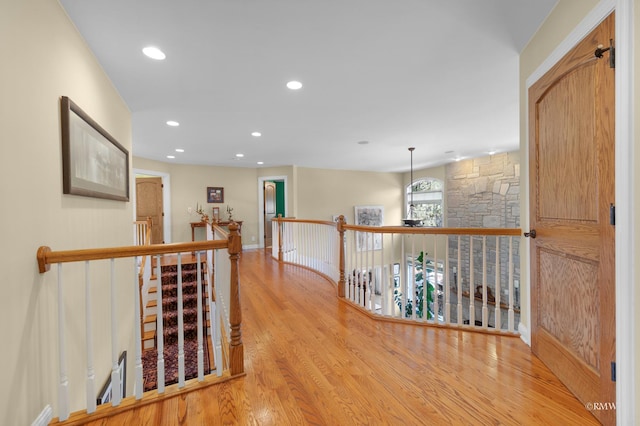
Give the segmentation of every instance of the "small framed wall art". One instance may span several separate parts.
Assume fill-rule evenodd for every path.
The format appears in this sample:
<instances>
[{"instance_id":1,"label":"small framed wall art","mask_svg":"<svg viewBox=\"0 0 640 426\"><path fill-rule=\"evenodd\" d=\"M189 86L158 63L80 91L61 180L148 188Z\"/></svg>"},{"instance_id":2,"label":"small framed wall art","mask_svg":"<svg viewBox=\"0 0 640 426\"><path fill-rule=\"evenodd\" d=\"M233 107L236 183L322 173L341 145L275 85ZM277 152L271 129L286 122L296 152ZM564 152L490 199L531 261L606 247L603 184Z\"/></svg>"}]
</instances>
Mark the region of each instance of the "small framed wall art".
<instances>
[{"instance_id":1,"label":"small framed wall art","mask_svg":"<svg viewBox=\"0 0 640 426\"><path fill-rule=\"evenodd\" d=\"M207 187L207 202L210 203L223 203L224 201L224 188L222 187Z\"/></svg>"}]
</instances>

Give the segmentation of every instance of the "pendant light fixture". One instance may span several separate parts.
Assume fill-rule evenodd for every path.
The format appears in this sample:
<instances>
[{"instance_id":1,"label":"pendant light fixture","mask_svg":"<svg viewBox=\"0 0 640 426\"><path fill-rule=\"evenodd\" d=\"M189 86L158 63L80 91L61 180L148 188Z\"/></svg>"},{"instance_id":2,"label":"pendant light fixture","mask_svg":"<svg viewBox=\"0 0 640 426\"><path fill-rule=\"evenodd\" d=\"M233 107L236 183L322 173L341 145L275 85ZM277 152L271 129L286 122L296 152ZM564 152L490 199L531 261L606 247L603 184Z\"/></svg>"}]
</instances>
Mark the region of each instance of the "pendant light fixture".
<instances>
[{"instance_id":1,"label":"pendant light fixture","mask_svg":"<svg viewBox=\"0 0 640 426\"><path fill-rule=\"evenodd\" d=\"M413 152L415 149L415 147L411 147L407 149L410 151L410 156L411 160L410 165L410 203L409 208L407 214L407 218L403 220L404 225L414 227L422 225L422 220L415 217L415 207L413 203Z\"/></svg>"}]
</instances>

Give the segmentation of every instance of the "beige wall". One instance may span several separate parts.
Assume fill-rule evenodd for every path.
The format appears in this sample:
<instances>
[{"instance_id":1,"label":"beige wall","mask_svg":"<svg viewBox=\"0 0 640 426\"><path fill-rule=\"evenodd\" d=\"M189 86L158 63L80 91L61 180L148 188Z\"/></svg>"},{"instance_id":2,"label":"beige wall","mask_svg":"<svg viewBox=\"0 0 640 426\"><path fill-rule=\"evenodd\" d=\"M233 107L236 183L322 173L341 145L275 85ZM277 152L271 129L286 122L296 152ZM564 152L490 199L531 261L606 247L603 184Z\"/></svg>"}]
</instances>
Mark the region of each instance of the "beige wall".
<instances>
[{"instance_id":1,"label":"beige wall","mask_svg":"<svg viewBox=\"0 0 640 426\"><path fill-rule=\"evenodd\" d=\"M66 94L125 147L131 151L131 124L129 111L57 2L46 0L2 1L0 19L0 94L0 124L3 153L0 170L0 264L3 292L0 302L3 347L0 358L4 373L0 386L0 425L30 424L48 404L57 409L56 385L58 380L56 272L39 275L35 261L36 249L43 244L55 250L132 244L132 203L97 199L62 194L62 184L59 97ZM83 291L79 282L72 279L65 282L67 324L80 338L68 337L68 365L84 365L84 328ZM101 386L109 371L109 339L95 339L95 368L97 387ZM85 382L75 374L69 374L74 409L79 398L84 396ZM119 331L119 350L130 348L133 337L129 328ZM94 299L109 300L101 281L95 280ZM130 324L133 320L133 309L123 309L118 314ZM118 294L122 295L128 287L129 280L117 283ZM103 324L94 324L94 331L108 336ZM107 315L105 303L96 306L97 314Z\"/></svg>"},{"instance_id":2,"label":"beige wall","mask_svg":"<svg viewBox=\"0 0 640 426\"><path fill-rule=\"evenodd\" d=\"M384 173L318 169L310 168L297 168L296 189L295 196L298 206L297 214L299 218L323 220L332 220L332 216L342 214L350 224L354 224L354 207L366 205L382 205L384 209L384 226L400 225L403 204L402 191L402 175L398 173Z\"/></svg>"}]
</instances>

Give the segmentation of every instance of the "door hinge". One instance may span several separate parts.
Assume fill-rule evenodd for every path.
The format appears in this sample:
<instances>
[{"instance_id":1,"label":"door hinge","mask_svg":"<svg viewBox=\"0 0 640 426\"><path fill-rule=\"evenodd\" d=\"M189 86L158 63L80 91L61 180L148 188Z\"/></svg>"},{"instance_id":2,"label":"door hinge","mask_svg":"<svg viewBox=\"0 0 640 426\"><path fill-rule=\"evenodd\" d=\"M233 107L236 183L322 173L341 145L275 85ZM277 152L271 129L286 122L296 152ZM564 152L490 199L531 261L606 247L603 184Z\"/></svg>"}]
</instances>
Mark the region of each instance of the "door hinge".
<instances>
[{"instance_id":1,"label":"door hinge","mask_svg":"<svg viewBox=\"0 0 640 426\"><path fill-rule=\"evenodd\" d=\"M599 45L595 51L594 54L596 58L602 58L604 53L608 51L609 51L609 64L610 68L615 68L615 48L613 43L613 39L610 39L610 46L606 48L603 47L603 45Z\"/></svg>"},{"instance_id":2,"label":"door hinge","mask_svg":"<svg viewBox=\"0 0 640 426\"><path fill-rule=\"evenodd\" d=\"M610 210L609 214L610 218L610 225L616 226L615 225L615 221L616 217L615 206L612 202L610 205Z\"/></svg>"},{"instance_id":3,"label":"door hinge","mask_svg":"<svg viewBox=\"0 0 640 426\"><path fill-rule=\"evenodd\" d=\"M616 382L616 362L611 362L611 380L614 382Z\"/></svg>"}]
</instances>

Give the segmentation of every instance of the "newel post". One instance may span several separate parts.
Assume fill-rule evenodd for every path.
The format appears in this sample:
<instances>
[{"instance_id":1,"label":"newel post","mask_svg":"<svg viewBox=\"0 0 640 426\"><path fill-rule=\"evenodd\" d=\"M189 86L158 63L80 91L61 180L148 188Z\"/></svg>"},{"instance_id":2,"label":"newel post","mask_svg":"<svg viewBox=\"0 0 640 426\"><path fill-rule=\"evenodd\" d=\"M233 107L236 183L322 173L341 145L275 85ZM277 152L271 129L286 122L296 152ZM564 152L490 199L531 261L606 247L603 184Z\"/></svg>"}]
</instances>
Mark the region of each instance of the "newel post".
<instances>
[{"instance_id":1,"label":"newel post","mask_svg":"<svg viewBox=\"0 0 640 426\"><path fill-rule=\"evenodd\" d=\"M338 294L339 297L345 297L345 245L344 241L345 228L344 230L345 221L344 216L340 215L337 223L337 227L339 234L339 271Z\"/></svg>"},{"instance_id":2,"label":"newel post","mask_svg":"<svg viewBox=\"0 0 640 426\"><path fill-rule=\"evenodd\" d=\"M237 375L244 373L243 346L241 332L241 325L242 319L240 303L239 272L239 257L242 250L242 246L241 237L238 231L239 227L237 223L231 222L229 225L228 250L231 267L230 280L230 327L231 331L230 336L231 339L230 346L229 366L231 375Z\"/></svg>"},{"instance_id":3,"label":"newel post","mask_svg":"<svg viewBox=\"0 0 640 426\"><path fill-rule=\"evenodd\" d=\"M278 261L281 262L283 261L283 253L282 246L283 248L282 240L283 230L282 232L283 222L281 221L282 217L282 214L278 214L277 222L278 224L278 246L279 244L278 251Z\"/></svg>"}]
</instances>

